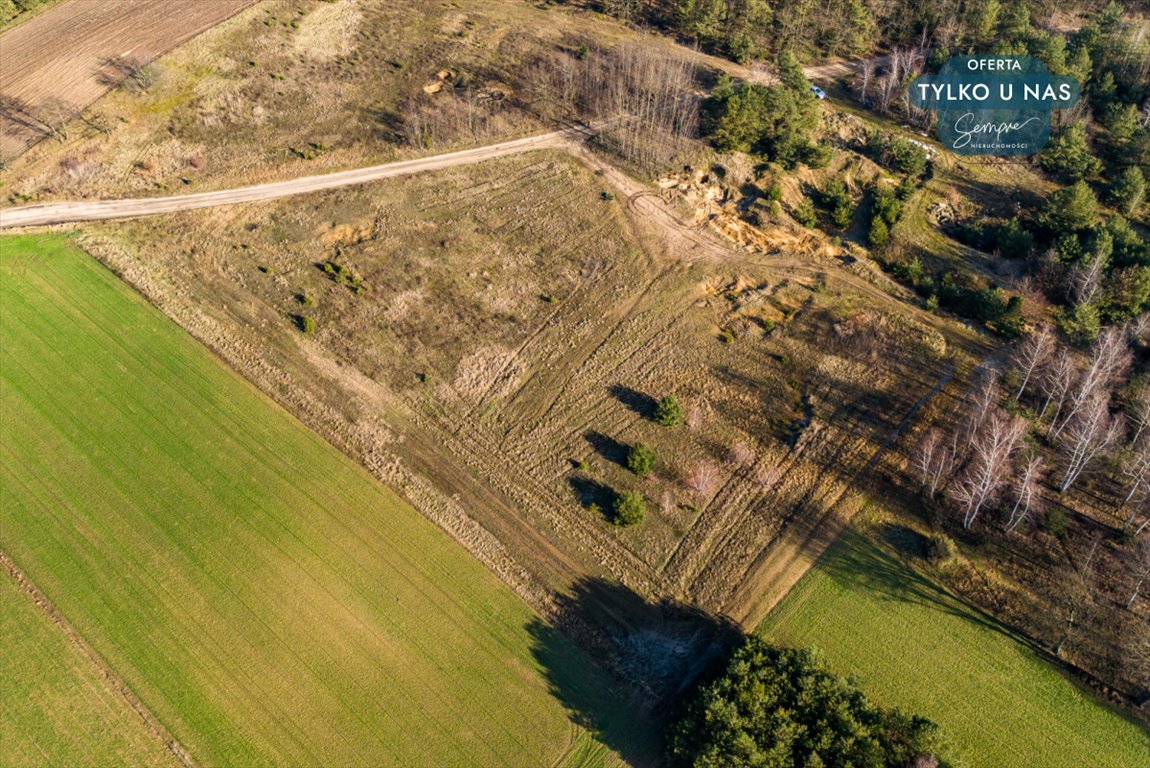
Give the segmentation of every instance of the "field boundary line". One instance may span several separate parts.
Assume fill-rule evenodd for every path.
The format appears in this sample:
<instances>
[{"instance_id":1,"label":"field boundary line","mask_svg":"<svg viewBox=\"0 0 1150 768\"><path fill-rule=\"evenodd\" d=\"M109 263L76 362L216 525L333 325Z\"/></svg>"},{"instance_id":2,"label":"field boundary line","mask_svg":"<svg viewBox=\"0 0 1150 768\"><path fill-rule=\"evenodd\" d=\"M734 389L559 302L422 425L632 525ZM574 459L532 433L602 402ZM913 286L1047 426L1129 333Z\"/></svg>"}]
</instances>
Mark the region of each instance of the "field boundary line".
<instances>
[{"instance_id":1,"label":"field boundary line","mask_svg":"<svg viewBox=\"0 0 1150 768\"><path fill-rule=\"evenodd\" d=\"M185 768L197 768L195 762L188 751L155 716L127 684L79 633L5 552L0 549L0 564L21 589L95 666L103 679L113 691L119 694L142 721L147 728Z\"/></svg>"}]
</instances>

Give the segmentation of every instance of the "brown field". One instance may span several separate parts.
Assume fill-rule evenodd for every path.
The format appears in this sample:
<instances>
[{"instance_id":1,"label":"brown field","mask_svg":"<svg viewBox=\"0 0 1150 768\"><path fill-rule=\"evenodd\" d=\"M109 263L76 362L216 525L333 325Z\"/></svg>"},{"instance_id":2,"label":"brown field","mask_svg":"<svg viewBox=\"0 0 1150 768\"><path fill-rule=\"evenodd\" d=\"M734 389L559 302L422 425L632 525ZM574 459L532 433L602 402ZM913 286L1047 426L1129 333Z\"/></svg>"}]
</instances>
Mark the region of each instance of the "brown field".
<instances>
[{"instance_id":1,"label":"brown field","mask_svg":"<svg viewBox=\"0 0 1150 768\"><path fill-rule=\"evenodd\" d=\"M0 157L10 160L103 95L118 79L116 61L150 61L255 2L255 0L70 0L60 3L5 32L0 39Z\"/></svg>"},{"instance_id":2,"label":"brown field","mask_svg":"<svg viewBox=\"0 0 1150 768\"><path fill-rule=\"evenodd\" d=\"M900 290L832 245L794 239L789 253L736 250L711 227L692 225L689 199L647 192L596 157L552 150L306 197L98 227L86 246L169 314L307 422L397 488L554 621L565 623L563 594L596 577L609 577L651 602L671 597L751 627L800 575L863 500L855 486L869 473L889 472L903 460L902 430L958 370L968 369L981 344L962 327L896 301ZM611 498L622 490L640 490L648 500L648 520L638 529L620 529L608 522ZM621 451L642 440L660 456L655 475L640 480L621 466ZM654 400L673 392L692 414L691 424L667 429L650 420ZM316 266L331 259L361 277L359 293ZM314 336L300 334L291 318L306 313L317 321ZM654 621L669 643L685 642L678 628ZM599 608L618 622L619 612L608 594Z\"/></svg>"}]
</instances>

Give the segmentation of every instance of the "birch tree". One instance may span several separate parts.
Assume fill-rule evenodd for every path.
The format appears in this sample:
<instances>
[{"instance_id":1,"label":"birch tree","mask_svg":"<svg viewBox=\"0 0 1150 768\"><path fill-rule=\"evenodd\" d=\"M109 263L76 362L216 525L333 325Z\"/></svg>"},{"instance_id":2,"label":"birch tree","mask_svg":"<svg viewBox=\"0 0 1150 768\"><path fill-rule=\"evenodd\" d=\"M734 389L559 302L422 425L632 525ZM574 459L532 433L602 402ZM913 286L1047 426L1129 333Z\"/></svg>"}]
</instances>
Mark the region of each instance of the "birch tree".
<instances>
[{"instance_id":1,"label":"birch tree","mask_svg":"<svg viewBox=\"0 0 1150 768\"><path fill-rule=\"evenodd\" d=\"M1128 598L1125 602L1125 608L1130 609L1133 603L1138 596L1143 585L1150 576L1150 539L1140 539L1136 544L1130 558L1130 565L1133 584L1132 590Z\"/></svg>"},{"instance_id":2,"label":"birch tree","mask_svg":"<svg viewBox=\"0 0 1150 768\"><path fill-rule=\"evenodd\" d=\"M1006 532L1012 532L1021 524L1041 511L1041 481L1045 471L1045 464L1041 456L1032 453L1024 462L1019 469L1012 484L1012 494L1015 500L1006 525Z\"/></svg>"},{"instance_id":3,"label":"birch tree","mask_svg":"<svg viewBox=\"0 0 1150 768\"><path fill-rule=\"evenodd\" d=\"M916 448L914 462L922 482L921 487L926 489L929 497L934 498L944 486L955 470L957 451L953 440L948 440L939 428L930 428Z\"/></svg>"},{"instance_id":4,"label":"birch tree","mask_svg":"<svg viewBox=\"0 0 1150 768\"><path fill-rule=\"evenodd\" d=\"M1055 578L1058 583L1057 607L1060 621L1063 625L1062 633L1053 650L1055 655L1060 657L1066 644L1086 618L1092 603L1093 597L1091 585L1092 574L1088 562L1076 567L1072 562L1065 562L1055 573Z\"/></svg>"},{"instance_id":5,"label":"birch tree","mask_svg":"<svg viewBox=\"0 0 1150 768\"><path fill-rule=\"evenodd\" d=\"M969 449L989 417L996 409L1001 394L997 378L992 372L984 370L980 375L973 393L969 401L969 405L962 429L964 443Z\"/></svg>"},{"instance_id":6,"label":"birch tree","mask_svg":"<svg viewBox=\"0 0 1150 768\"><path fill-rule=\"evenodd\" d=\"M1102 333L1094 347L1089 361L1071 391L1061 423L1053 429L1050 435L1052 439L1057 439L1061 433L1071 422L1075 421L1084 408L1093 407L1094 401L1102 397L1109 398L1109 389L1115 380L1128 370L1132 359L1125 333L1119 329L1111 329Z\"/></svg>"},{"instance_id":7,"label":"birch tree","mask_svg":"<svg viewBox=\"0 0 1150 768\"><path fill-rule=\"evenodd\" d=\"M1052 423L1057 421L1068 393L1073 383L1076 372L1072 357L1066 349L1059 349L1054 353L1049 366L1044 370L1040 379L1040 386L1044 399L1043 405L1039 415L1044 416L1053 405Z\"/></svg>"},{"instance_id":8,"label":"birch tree","mask_svg":"<svg viewBox=\"0 0 1150 768\"><path fill-rule=\"evenodd\" d=\"M1090 401L1077 409L1073 417L1069 421L1061 441L1063 446L1065 470L1059 486L1059 492L1066 492L1093 462L1117 443L1124 427L1122 417L1111 415L1105 394L1097 393Z\"/></svg>"},{"instance_id":9,"label":"birch tree","mask_svg":"<svg viewBox=\"0 0 1150 768\"><path fill-rule=\"evenodd\" d=\"M1150 422L1150 385L1142 384L1137 390L1125 409L1128 423L1133 429L1132 441L1138 440Z\"/></svg>"},{"instance_id":10,"label":"birch tree","mask_svg":"<svg viewBox=\"0 0 1150 768\"><path fill-rule=\"evenodd\" d=\"M1013 397L1017 402L1025 392L1027 386L1053 353L1055 346L1055 338L1049 327L1043 326L1028 336L1017 349L1013 358L1013 363L1020 378L1019 388Z\"/></svg>"},{"instance_id":11,"label":"birch tree","mask_svg":"<svg viewBox=\"0 0 1150 768\"><path fill-rule=\"evenodd\" d=\"M1123 505L1128 505L1137 494L1144 494L1149 490L1150 482L1150 436L1146 439L1135 439L1128 449L1120 466L1120 474L1127 492L1123 499Z\"/></svg>"},{"instance_id":12,"label":"birch tree","mask_svg":"<svg viewBox=\"0 0 1150 768\"><path fill-rule=\"evenodd\" d=\"M962 527L969 529L985 505L996 501L1010 474L1011 460L1026 429L1026 421L995 409L986 420L971 444L971 457L966 468L953 485L951 495L962 511Z\"/></svg>"}]
</instances>

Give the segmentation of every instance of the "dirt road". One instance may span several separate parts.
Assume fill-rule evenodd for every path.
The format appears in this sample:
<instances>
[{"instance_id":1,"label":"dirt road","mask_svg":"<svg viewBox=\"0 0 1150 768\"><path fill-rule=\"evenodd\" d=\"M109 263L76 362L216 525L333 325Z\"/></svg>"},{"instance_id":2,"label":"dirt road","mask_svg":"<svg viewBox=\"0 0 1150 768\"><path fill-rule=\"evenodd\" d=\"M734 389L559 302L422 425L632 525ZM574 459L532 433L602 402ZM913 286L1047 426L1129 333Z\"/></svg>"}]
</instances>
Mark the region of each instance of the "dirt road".
<instances>
[{"instance_id":1,"label":"dirt road","mask_svg":"<svg viewBox=\"0 0 1150 768\"><path fill-rule=\"evenodd\" d=\"M118 80L117 67L129 61L148 62L252 4L257 0L66 0L0 35L0 157L11 158L42 139L104 94Z\"/></svg>"},{"instance_id":2,"label":"dirt road","mask_svg":"<svg viewBox=\"0 0 1150 768\"><path fill-rule=\"evenodd\" d=\"M584 129L570 128L548 133L467 150L323 175L306 177L227 190L170 197L110 200L91 202L64 202L0 209L0 228L4 228L126 218L163 214L209 207L268 200L463 165L534 150L560 147L587 134Z\"/></svg>"}]
</instances>

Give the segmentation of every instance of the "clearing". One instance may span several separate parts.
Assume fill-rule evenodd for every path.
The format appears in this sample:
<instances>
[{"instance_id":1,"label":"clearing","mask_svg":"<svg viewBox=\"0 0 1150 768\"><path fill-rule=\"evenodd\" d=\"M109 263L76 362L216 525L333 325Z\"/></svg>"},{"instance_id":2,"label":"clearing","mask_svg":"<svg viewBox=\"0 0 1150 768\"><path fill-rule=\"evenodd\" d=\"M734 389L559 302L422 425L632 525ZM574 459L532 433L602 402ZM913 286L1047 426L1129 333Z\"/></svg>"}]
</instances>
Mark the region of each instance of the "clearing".
<instances>
[{"instance_id":1,"label":"clearing","mask_svg":"<svg viewBox=\"0 0 1150 768\"><path fill-rule=\"evenodd\" d=\"M199 763L550 765L565 755L605 757L571 720L563 703L577 697L615 701L591 661L539 621L513 594L424 518L226 368L64 237L44 236L0 239L3 368L0 401L5 416L0 451L0 547Z\"/></svg>"},{"instance_id":2,"label":"clearing","mask_svg":"<svg viewBox=\"0 0 1150 768\"><path fill-rule=\"evenodd\" d=\"M856 676L861 688L881 704L924 715L939 723L953 751L969 764L1075 768L1086 764L1098 768L1144 765L1150 752L1150 737L1143 729L1101 703L1051 667L992 618L958 600L885 549L857 532L847 531L758 628L773 641L795 646L813 646L822 651L833 669Z\"/></svg>"}]
</instances>

